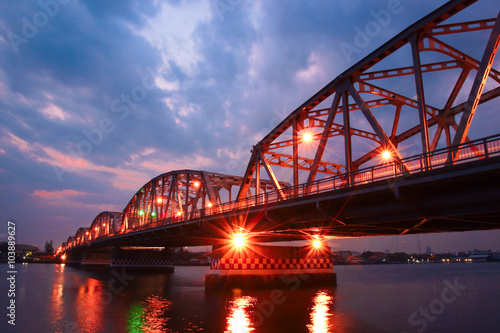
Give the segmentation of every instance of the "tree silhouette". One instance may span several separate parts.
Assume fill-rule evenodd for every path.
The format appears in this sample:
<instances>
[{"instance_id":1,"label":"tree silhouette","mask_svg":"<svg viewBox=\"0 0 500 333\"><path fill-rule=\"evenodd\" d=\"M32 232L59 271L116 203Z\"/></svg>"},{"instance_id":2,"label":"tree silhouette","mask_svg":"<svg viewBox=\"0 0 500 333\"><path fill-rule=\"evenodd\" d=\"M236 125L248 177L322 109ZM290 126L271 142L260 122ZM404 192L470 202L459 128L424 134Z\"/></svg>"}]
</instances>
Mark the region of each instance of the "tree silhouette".
<instances>
[{"instance_id":1,"label":"tree silhouette","mask_svg":"<svg viewBox=\"0 0 500 333\"><path fill-rule=\"evenodd\" d=\"M46 241L45 244L44 249L45 247L45 252L48 254L52 254L54 253L53 242L51 239L50 241Z\"/></svg>"}]
</instances>

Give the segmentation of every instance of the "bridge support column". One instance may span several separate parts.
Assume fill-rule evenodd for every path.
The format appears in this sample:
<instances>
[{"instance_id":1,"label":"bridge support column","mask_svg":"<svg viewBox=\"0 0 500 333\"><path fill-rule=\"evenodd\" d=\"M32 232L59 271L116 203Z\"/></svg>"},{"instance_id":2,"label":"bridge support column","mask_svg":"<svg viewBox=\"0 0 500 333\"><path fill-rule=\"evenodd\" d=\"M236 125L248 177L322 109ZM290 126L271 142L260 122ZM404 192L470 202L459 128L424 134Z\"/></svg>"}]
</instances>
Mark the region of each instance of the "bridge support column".
<instances>
[{"instance_id":1,"label":"bridge support column","mask_svg":"<svg viewBox=\"0 0 500 333\"><path fill-rule=\"evenodd\" d=\"M109 268L126 268L127 270L144 271L156 270L164 272L173 273L174 271L174 267L171 260L170 252L168 248L152 248L130 247L115 247L112 252L112 257L110 261Z\"/></svg>"},{"instance_id":2,"label":"bridge support column","mask_svg":"<svg viewBox=\"0 0 500 333\"><path fill-rule=\"evenodd\" d=\"M174 267L171 260L171 254L168 248L155 248L133 247L106 247L97 249L75 250L67 251L64 263L81 265L83 267L99 267L112 269L115 268L127 268L127 270L144 271L156 270L166 272L174 272Z\"/></svg>"},{"instance_id":3,"label":"bridge support column","mask_svg":"<svg viewBox=\"0 0 500 333\"><path fill-rule=\"evenodd\" d=\"M86 250L82 250L81 263L80 261L81 266L92 267L108 267L110 263L112 254L110 248L98 248L100 249Z\"/></svg>"},{"instance_id":4,"label":"bridge support column","mask_svg":"<svg viewBox=\"0 0 500 333\"><path fill-rule=\"evenodd\" d=\"M305 287L327 285L336 286L336 275L333 271L333 265L329 248L323 243L321 250L312 248L308 246L301 247L279 246L251 245L240 251L229 250L226 253L224 247L214 246L210 272L205 277L205 290L212 290L238 288L285 288L294 290Z\"/></svg>"}]
</instances>

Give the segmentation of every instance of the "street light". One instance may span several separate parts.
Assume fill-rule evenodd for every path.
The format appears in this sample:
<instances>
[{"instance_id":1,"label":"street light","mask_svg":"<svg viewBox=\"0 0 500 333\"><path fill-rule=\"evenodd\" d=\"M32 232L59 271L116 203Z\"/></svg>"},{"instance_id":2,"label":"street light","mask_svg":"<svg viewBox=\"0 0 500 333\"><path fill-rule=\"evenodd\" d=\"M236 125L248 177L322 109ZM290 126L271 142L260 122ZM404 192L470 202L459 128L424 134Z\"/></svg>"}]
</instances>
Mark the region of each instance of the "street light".
<instances>
[{"instance_id":1,"label":"street light","mask_svg":"<svg viewBox=\"0 0 500 333\"><path fill-rule=\"evenodd\" d=\"M304 142L308 142L312 141L313 137L313 135L311 133L307 132L302 135L302 141Z\"/></svg>"},{"instance_id":2,"label":"street light","mask_svg":"<svg viewBox=\"0 0 500 333\"><path fill-rule=\"evenodd\" d=\"M245 236L242 234L235 234L233 237L233 243L236 248L242 248L245 244Z\"/></svg>"},{"instance_id":3,"label":"street light","mask_svg":"<svg viewBox=\"0 0 500 333\"><path fill-rule=\"evenodd\" d=\"M386 150L385 149L382 153L382 159L386 160L384 161L389 161L392 157L392 155L390 151Z\"/></svg>"}]
</instances>

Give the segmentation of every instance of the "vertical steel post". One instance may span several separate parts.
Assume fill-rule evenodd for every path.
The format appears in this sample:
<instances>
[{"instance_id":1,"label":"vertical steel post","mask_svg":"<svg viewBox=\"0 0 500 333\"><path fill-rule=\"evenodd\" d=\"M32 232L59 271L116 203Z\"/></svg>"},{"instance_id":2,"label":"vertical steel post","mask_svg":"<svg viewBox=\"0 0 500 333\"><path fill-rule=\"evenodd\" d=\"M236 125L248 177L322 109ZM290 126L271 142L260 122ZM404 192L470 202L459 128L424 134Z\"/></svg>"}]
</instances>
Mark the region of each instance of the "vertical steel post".
<instances>
[{"instance_id":1,"label":"vertical steel post","mask_svg":"<svg viewBox=\"0 0 500 333\"><path fill-rule=\"evenodd\" d=\"M256 198L256 205L260 204L259 203L260 185L261 181L260 168L260 159L257 159L256 164L256 190L255 188L256 194L255 192Z\"/></svg>"},{"instance_id":2,"label":"vertical steel post","mask_svg":"<svg viewBox=\"0 0 500 333\"><path fill-rule=\"evenodd\" d=\"M342 93L342 100L343 112L344 134L345 158L345 162L347 178L347 187L351 186L353 182L352 175L352 145L351 140L350 117L349 112L348 93L345 89Z\"/></svg>"},{"instance_id":3,"label":"vertical steel post","mask_svg":"<svg viewBox=\"0 0 500 333\"><path fill-rule=\"evenodd\" d=\"M294 190L294 196L297 197L298 193L299 177L298 174L298 126L297 119L295 119L294 118L292 127L293 135L293 182Z\"/></svg>"}]
</instances>

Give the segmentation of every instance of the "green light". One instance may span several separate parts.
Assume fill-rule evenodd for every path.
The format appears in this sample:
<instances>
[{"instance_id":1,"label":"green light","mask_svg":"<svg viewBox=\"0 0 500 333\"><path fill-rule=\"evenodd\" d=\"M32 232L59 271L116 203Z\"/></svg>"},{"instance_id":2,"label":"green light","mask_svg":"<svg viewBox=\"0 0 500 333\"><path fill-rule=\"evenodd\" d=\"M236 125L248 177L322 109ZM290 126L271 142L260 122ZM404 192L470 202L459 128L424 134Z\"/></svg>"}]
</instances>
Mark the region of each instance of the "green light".
<instances>
[{"instance_id":1,"label":"green light","mask_svg":"<svg viewBox=\"0 0 500 333\"><path fill-rule=\"evenodd\" d=\"M152 217L155 217L156 216L156 212L152 211L151 214Z\"/></svg>"},{"instance_id":2,"label":"green light","mask_svg":"<svg viewBox=\"0 0 500 333\"><path fill-rule=\"evenodd\" d=\"M143 216L144 215L144 211L142 210L143 209L139 210L139 216Z\"/></svg>"},{"instance_id":3,"label":"green light","mask_svg":"<svg viewBox=\"0 0 500 333\"><path fill-rule=\"evenodd\" d=\"M135 304L131 306L128 312L127 320L128 322L127 331L130 333L137 333L144 332L144 310L143 306L139 303L140 304Z\"/></svg>"}]
</instances>

